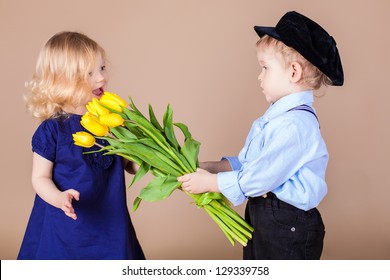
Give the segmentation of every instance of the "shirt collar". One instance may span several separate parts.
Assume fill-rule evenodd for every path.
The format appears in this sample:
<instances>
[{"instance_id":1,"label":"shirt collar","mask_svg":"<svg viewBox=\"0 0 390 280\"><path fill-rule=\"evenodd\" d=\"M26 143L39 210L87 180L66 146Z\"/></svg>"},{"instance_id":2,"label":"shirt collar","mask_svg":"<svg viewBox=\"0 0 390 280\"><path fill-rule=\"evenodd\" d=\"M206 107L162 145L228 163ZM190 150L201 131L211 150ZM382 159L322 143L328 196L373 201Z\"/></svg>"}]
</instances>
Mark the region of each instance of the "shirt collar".
<instances>
[{"instance_id":1,"label":"shirt collar","mask_svg":"<svg viewBox=\"0 0 390 280\"><path fill-rule=\"evenodd\" d=\"M288 95L283 97L276 102L271 105L265 113L263 117L268 121L273 118L276 117L281 114L286 112L291 109L300 105L305 104L309 106L312 106L314 99L313 95L313 91L309 90L308 91L304 91L291 94Z\"/></svg>"}]
</instances>

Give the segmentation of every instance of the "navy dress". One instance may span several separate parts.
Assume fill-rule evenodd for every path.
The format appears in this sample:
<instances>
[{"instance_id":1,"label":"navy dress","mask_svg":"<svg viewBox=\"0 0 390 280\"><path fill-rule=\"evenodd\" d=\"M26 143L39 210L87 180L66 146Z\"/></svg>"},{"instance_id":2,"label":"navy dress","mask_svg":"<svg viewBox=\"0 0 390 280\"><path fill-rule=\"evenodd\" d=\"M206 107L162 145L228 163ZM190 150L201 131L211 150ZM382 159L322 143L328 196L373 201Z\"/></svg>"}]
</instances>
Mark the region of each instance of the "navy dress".
<instances>
[{"instance_id":1,"label":"navy dress","mask_svg":"<svg viewBox=\"0 0 390 280\"><path fill-rule=\"evenodd\" d=\"M80 192L80 201L73 200L73 206L77 215L77 220L67 217L62 210L47 204L36 194L32 211L17 259L86 259L90 260L97 259L145 259L142 249L137 239L129 214L126 201L126 190L122 157L105 155L101 153L82 154L86 151L99 149L95 146L89 149L80 147L73 144L72 134L84 130L80 123L81 115L69 115L69 116L44 121L37 129L32 138L32 148L34 152L54 163L52 177L57 187L62 191L72 188Z\"/></svg>"}]
</instances>

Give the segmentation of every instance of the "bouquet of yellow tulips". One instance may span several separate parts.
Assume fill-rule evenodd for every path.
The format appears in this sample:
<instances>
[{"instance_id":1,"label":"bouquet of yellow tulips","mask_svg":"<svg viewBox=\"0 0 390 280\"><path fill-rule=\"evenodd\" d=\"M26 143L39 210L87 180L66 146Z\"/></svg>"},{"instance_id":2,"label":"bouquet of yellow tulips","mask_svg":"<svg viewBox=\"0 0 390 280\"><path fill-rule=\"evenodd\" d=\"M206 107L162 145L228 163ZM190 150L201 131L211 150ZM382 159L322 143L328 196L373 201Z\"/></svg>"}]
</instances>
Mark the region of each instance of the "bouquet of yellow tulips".
<instances>
[{"instance_id":1,"label":"bouquet of yellow tulips","mask_svg":"<svg viewBox=\"0 0 390 280\"><path fill-rule=\"evenodd\" d=\"M127 102L114 93L106 92L99 100L95 98L87 104L87 113L82 116L81 121L82 126L91 133L83 131L73 134L74 144L84 147L91 147L96 144L95 138L106 140L109 144L94 152L103 152L107 154L116 154L136 163L139 167L130 185L131 186L143 176L149 172L155 176L146 186L142 188L138 197L133 201L133 212L138 208L142 200L151 202L165 199L176 189L183 191L181 187L181 183L177 181L177 177L195 171L198 165L198 155L200 143L193 138L187 126L182 123L174 123L172 118L173 112L168 104L161 126L154 113L153 108L149 104L149 119L142 114L135 105L131 98L129 106ZM253 228L237 213L233 210L225 197L220 193L191 194L184 192L193 198L197 206L204 209L217 224L229 240L233 246L237 240L244 247L252 236ZM174 133L174 126L178 127L184 135L184 143L180 145Z\"/></svg>"}]
</instances>

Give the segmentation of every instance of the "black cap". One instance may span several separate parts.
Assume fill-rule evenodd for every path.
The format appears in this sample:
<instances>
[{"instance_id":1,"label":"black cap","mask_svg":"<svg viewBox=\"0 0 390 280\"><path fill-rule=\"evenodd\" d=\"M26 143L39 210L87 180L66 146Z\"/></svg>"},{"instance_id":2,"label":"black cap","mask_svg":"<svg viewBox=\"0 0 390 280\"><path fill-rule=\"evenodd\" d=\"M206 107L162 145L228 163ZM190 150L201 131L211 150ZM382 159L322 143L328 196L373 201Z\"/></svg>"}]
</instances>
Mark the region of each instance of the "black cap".
<instances>
[{"instance_id":1,"label":"black cap","mask_svg":"<svg viewBox=\"0 0 390 280\"><path fill-rule=\"evenodd\" d=\"M294 49L326 75L331 80L333 85L338 86L343 85L344 77L341 61L334 38L327 33L320 25L308 18L294 11L292 11L285 14L279 21L275 27L271 27L255 26L254 28L257 34L261 37L268 35L282 42L288 46Z\"/></svg>"}]
</instances>

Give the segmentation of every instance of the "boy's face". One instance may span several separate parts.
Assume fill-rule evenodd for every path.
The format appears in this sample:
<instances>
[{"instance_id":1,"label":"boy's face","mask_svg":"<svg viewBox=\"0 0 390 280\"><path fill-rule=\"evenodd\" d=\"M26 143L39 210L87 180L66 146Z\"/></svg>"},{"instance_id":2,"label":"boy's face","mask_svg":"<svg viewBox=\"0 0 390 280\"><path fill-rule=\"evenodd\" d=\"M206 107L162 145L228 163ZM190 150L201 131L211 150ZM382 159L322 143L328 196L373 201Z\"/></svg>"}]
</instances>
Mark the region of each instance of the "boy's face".
<instances>
[{"instance_id":1,"label":"boy's face","mask_svg":"<svg viewBox=\"0 0 390 280\"><path fill-rule=\"evenodd\" d=\"M260 82L260 86L262 89L266 99L268 102L273 103L285 96L291 93L290 73L283 63L281 55L275 52L269 47L257 47L257 56L259 64L261 68L261 72L258 78Z\"/></svg>"}]
</instances>

